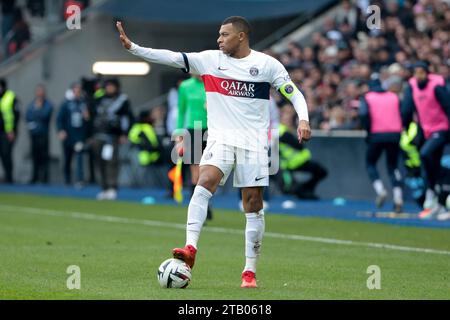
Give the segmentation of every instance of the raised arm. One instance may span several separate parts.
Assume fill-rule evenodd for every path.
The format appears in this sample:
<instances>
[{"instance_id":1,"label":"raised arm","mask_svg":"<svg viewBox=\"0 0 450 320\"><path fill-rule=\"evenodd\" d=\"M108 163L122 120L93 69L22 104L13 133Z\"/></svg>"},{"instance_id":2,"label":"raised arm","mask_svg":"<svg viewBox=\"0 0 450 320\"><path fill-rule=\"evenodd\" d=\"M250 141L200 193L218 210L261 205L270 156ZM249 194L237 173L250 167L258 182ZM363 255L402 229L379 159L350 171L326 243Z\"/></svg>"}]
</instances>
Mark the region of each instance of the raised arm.
<instances>
[{"instance_id":1,"label":"raised arm","mask_svg":"<svg viewBox=\"0 0 450 320\"><path fill-rule=\"evenodd\" d=\"M119 32L119 36L123 46L124 46L125 49L130 50L132 43L127 36L120 21L116 21L116 26Z\"/></svg>"},{"instance_id":2,"label":"raised arm","mask_svg":"<svg viewBox=\"0 0 450 320\"><path fill-rule=\"evenodd\" d=\"M288 73L283 65L278 61L279 60L274 59L272 61L272 86L278 90L285 98L291 102L295 109L297 113L299 120L299 124L297 130L298 140L299 142L306 141L310 140L311 136L311 131L309 123L309 118L307 104L303 95L297 87L291 80Z\"/></svg>"},{"instance_id":3,"label":"raised arm","mask_svg":"<svg viewBox=\"0 0 450 320\"><path fill-rule=\"evenodd\" d=\"M119 36L123 46L131 53L149 62L154 63L161 64L177 68L184 68L189 69L186 65L185 60L182 53L178 52L175 52L168 50L147 48L141 47L130 40L127 36L120 21L116 22L116 26L119 32Z\"/></svg>"}]
</instances>

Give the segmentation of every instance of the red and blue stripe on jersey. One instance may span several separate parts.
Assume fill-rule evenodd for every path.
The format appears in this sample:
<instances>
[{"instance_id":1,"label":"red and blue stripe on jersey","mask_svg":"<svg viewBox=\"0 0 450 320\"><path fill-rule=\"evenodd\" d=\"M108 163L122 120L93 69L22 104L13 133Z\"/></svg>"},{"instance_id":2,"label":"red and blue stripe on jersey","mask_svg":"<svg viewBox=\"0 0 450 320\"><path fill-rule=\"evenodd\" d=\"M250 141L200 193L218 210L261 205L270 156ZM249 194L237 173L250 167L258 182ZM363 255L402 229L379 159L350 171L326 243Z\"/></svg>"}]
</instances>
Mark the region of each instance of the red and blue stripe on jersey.
<instances>
[{"instance_id":1,"label":"red and blue stripe on jersey","mask_svg":"<svg viewBox=\"0 0 450 320\"><path fill-rule=\"evenodd\" d=\"M256 82L242 81L231 79L222 78L211 75L206 74L202 76L206 92L213 92L228 96L247 98L270 100L270 83L266 82Z\"/></svg>"}]
</instances>

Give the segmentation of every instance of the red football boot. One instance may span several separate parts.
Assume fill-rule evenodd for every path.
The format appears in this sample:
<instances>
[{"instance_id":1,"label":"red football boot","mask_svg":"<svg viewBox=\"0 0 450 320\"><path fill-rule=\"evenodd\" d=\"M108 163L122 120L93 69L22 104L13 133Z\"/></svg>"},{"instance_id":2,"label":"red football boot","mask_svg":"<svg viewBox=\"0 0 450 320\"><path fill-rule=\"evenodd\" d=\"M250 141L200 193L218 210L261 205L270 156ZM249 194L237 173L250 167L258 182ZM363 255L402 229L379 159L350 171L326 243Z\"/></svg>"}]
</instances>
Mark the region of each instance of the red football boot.
<instances>
[{"instance_id":1,"label":"red football boot","mask_svg":"<svg viewBox=\"0 0 450 320\"><path fill-rule=\"evenodd\" d=\"M172 250L173 257L176 259L179 259L183 261L191 267L189 268L193 268L195 262L195 258L197 250L191 245L188 245L183 248L176 248Z\"/></svg>"},{"instance_id":2,"label":"red football boot","mask_svg":"<svg viewBox=\"0 0 450 320\"><path fill-rule=\"evenodd\" d=\"M254 272L250 271L246 271L242 273L242 281L241 288L257 288L256 277Z\"/></svg>"}]
</instances>

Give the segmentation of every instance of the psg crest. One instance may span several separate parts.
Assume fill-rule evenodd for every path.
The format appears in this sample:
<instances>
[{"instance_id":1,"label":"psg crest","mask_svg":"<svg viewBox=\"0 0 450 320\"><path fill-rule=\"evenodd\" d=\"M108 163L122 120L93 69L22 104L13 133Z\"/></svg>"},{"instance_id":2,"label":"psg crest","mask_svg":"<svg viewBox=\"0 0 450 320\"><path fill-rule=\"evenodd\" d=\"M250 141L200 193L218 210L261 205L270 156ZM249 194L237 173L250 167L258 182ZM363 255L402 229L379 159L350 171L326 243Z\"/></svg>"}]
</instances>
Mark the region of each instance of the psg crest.
<instances>
[{"instance_id":1,"label":"psg crest","mask_svg":"<svg viewBox=\"0 0 450 320\"><path fill-rule=\"evenodd\" d=\"M252 67L250 70L250 74L255 77L256 76L259 74L259 70L255 67Z\"/></svg>"}]
</instances>

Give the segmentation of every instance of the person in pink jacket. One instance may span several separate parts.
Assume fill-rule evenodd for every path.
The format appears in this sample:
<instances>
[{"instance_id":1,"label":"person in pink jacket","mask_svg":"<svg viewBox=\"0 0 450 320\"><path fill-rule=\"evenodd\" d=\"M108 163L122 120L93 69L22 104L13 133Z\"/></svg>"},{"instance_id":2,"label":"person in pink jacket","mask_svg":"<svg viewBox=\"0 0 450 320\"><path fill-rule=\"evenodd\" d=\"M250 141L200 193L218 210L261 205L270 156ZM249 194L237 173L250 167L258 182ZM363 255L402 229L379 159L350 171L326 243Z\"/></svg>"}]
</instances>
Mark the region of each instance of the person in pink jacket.
<instances>
[{"instance_id":1,"label":"person in pink jacket","mask_svg":"<svg viewBox=\"0 0 450 320\"><path fill-rule=\"evenodd\" d=\"M377 80L373 80L369 85L369 91L361 99L359 114L360 114L361 122L368 133L366 143L367 141L366 165L368 174L377 195L376 204L378 208L382 207L387 196L387 192L380 178L376 165L383 152L386 156L386 165L393 189L394 211L399 214L402 210L403 205L402 180L398 168L398 162L400 150L399 144L402 127L400 104L398 93L401 89L402 83L400 78L392 76L386 81L386 91L382 88L381 83Z\"/></svg>"},{"instance_id":2,"label":"person in pink jacket","mask_svg":"<svg viewBox=\"0 0 450 320\"><path fill-rule=\"evenodd\" d=\"M425 141L420 149L420 153L422 164L422 168L427 189L424 205L425 211L420 214L426 216L437 200L436 195L437 185L441 167L440 162L445 146L449 141L450 115L450 95L445 86L445 81L443 77L437 74L429 73L427 62L419 62L414 65L414 76L409 80L409 84L405 90L402 106L402 118L404 127L408 127L412 119L414 112L416 112L419 120L419 126L423 134Z\"/></svg>"}]
</instances>

